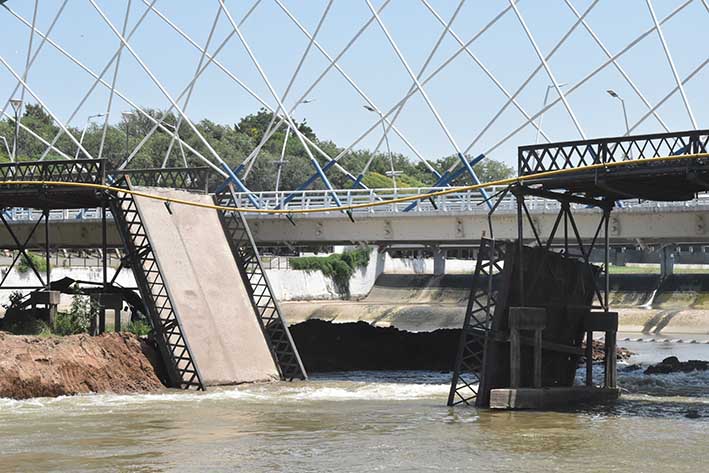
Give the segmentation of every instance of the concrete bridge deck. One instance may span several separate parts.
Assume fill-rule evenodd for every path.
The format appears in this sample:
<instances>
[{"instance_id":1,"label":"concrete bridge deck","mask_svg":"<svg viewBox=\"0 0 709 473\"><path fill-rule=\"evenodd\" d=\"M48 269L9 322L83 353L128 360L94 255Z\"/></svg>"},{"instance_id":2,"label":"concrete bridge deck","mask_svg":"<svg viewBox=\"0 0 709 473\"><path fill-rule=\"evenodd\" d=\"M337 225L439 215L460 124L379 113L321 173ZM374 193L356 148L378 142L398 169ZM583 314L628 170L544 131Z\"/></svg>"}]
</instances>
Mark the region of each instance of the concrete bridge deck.
<instances>
[{"instance_id":1,"label":"concrete bridge deck","mask_svg":"<svg viewBox=\"0 0 709 473\"><path fill-rule=\"evenodd\" d=\"M350 244L355 242L418 244L457 244L471 242L489 234L488 209L477 190L436 197L436 209L429 200L420 201L413 210L405 211L410 202L353 210L354 224L343 212L321 212L293 216L295 226L283 215L247 214L255 239L260 245ZM610 239L613 244L658 243L701 243L709 240L709 194L703 193L693 200L676 202L626 201L611 214ZM101 212L98 208L53 210L50 214L50 228L53 246L64 248L98 247L101 243ZM431 192L428 187L392 190L338 190L338 194L345 205L363 203ZM516 208L513 196L504 199L492 218L496 238L514 238L516 234ZM540 198L528 198L527 205L541 232L551 228L559 208L558 202ZM5 210L5 216L20 240L24 240L42 211L20 208ZM325 191L302 191L286 205L288 209L314 209L334 206L331 194ZM596 228L600 214L597 210L576 206L575 212L581 235L590 238ZM284 192L265 192L255 194L264 207L273 208L290 193ZM108 243L110 247L122 247L118 231L111 221L108 228ZM0 247L11 249L17 246L6 229L0 227ZM253 207L253 202L244 194L237 194L238 207ZM39 234L30 239L30 246L43 247L43 236ZM487 191L492 195L501 189L492 188Z\"/></svg>"}]
</instances>

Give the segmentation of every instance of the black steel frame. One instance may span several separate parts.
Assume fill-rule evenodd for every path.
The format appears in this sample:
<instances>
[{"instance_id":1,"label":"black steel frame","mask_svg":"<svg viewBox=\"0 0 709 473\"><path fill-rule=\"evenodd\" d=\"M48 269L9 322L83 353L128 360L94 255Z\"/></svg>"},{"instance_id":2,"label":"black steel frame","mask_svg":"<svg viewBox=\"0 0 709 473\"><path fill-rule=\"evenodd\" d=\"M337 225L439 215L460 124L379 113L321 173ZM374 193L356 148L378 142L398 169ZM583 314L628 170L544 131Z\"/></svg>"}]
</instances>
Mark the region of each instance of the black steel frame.
<instances>
[{"instance_id":1,"label":"black steel frame","mask_svg":"<svg viewBox=\"0 0 709 473\"><path fill-rule=\"evenodd\" d=\"M102 159L79 159L75 160L42 161L7 163L0 164L0 187L3 181L48 181L102 184L105 178L106 161Z\"/></svg>"},{"instance_id":2,"label":"black steel frame","mask_svg":"<svg viewBox=\"0 0 709 473\"><path fill-rule=\"evenodd\" d=\"M498 298L499 284L494 284L494 279L504 271L502 264L509 249L509 243L483 238L481 241L464 321L459 343L447 404L453 406L463 403L468 405L478 401L478 395L485 376L484 369L485 363L484 356L489 337L491 324Z\"/></svg>"},{"instance_id":3,"label":"black steel frame","mask_svg":"<svg viewBox=\"0 0 709 473\"><path fill-rule=\"evenodd\" d=\"M173 309L169 290L164 282L160 265L152 249L147 231L143 224L140 212L132 195L124 192L119 192L110 198L110 205L125 247L127 259L135 277L141 296L146 307L157 343L166 365L171 386L186 389L195 388L201 390L205 389L199 369L194 359L189 343L183 334L182 326L177 313ZM132 188L131 177L126 175L113 185L129 190Z\"/></svg>"},{"instance_id":4,"label":"black steel frame","mask_svg":"<svg viewBox=\"0 0 709 473\"><path fill-rule=\"evenodd\" d=\"M21 241L5 217L3 212L0 211L0 220L7 231L15 243L17 252L14 256L12 261L0 280L0 289L12 290L27 289L48 289L51 275L51 266L49 263L49 251L50 247L49 232L49 211L45 208L39 218L35 221L26 237ZM39 228L44 221L45 241L45 257L46 263L45 278L40 274L40 270L36 267L32 259L28 253L28 244ZM25 262L39 281L40 285L6 286L5 283L12 270L23 257Z\"/></svg>"},{"instance_id":5,"label":"black steel frame","mask_svg":"<svg viewBox=\"0 0 709 473\"><path fill-rule=\"evenodd\" d=\"M709 130L693 130L689 131L594 139L522 146L518 148L518 176L525 176L553 170L574 168L594 164L631 160L639 162L646 159L664 156L703 153L709 149Z\"/></svg>"},{"instance_id":6,"label":"black steel frame","mask_svg":"<svg viewBox=\"0 0 709 473\"><path fill-rule=\"evenodd\" d=\"M258 250L245 217L238 212L219 210L219 217L233 255L260 325L263 331L279 371L281 379L307 379L307 374L282 313L281 307L273 294L271 284L263 267ZM215 204L227 207L236 207L236 197L233 187L230 183L222 192L214 195Z\"/></svg>"},{"instance_id":7,"label":"black steel frame","mask_svg":"<svg viewBox=\"0 0 709 473\"><path fill-rule=\"evenodd\" d=\"M213 183L210 179L215 172L212 168L206 167L195 167L191 168L177 167L171 168L154 168L122 170L108 172L109 180L115 180L119 181L124 176L130 176L132 186L163 187L196 191L209 192Z\"/></svg>"}]
</instances>

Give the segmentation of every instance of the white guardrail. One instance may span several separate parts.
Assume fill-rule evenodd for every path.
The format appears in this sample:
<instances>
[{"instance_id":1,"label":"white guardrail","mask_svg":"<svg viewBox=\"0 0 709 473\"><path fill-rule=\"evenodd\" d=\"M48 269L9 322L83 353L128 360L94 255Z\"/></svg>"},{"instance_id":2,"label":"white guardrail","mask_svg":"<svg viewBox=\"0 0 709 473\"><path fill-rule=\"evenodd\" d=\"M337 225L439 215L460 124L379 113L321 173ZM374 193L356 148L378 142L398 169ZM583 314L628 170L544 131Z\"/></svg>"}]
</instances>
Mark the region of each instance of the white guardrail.
<instances>
[{"instance_id":1,"label":"white guardrail","mask_svg":"<svg viewBox=\"0 0 709 473\"><path fill-rule=\"evenodd\" d=\"M480 192L468 190L432 198L436 206L428 199L395 203L353 210L354 214L383 214L404 213L413 202L417 205L405 213L416 214L443 212L487 213L488 209ZM280 208L280 204L290 195L292 199L286 203L284 210L329 208L337 206L332 192L325 190L306 190L302 191L256 192L251 194L261 208L269 209ZM418 188L382 189L347 189L334 191L343 206L377 202L410 196L427 194L434 191L447 190L452 188L437 188L422 187ZM630 200L621 202L623 210L642 209L671 209L709 207L709 193L703 193L693 200L666 202ZM62 209L50 211L50 220L59 221L82 220L96 220L101 218L101 208L89 208L87 209ZM37 220L42 214L42 210L22 208L5 209L2 213L8 221L20 221ZM533 196L526 196L525 202L530 212L543 212L558 209L560 204L556 201ZM516 212L516 202L514 196L508 194L499 205L497 210L503 212ZM246 193L236 193L236 203L239 208L257 208ZM504 190L504 187L492 187L486 189L492 203L496 202L498 193ZM278 217L278 215L261 215L265 217ZM573 207L584 208L582 204ZM307 217L308 213L299 217Z\"/></svg>"}]
</instances>

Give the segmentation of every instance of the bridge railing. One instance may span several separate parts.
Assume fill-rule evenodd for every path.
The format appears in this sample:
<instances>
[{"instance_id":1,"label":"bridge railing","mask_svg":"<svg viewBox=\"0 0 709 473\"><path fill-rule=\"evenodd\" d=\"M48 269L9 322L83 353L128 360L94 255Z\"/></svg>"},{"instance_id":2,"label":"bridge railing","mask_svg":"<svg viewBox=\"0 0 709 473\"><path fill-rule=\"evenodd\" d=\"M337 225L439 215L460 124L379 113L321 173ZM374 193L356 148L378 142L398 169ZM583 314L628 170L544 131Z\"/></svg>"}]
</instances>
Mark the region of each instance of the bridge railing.
<instances>
[{"instance_id":1,"label":"bridge railing","mask_svg":"<svg viewBox=\"0 0 709 473\"><path fill-rule=\"evenodd\" d=\"M254 192L255 200L261 204L261 208L290 210L303 209L318 209L338 207L332 192L328 190L305 190L297 192L287 191ZM443 188L417 187L419 188L377 189L347 189L335 190L338 199L343 206L347 206L394 200L400 198L424 195L433 192L452 189ZM487 212L483 199L479 191L472 192L466 191L420 200L418 205L410 212L421 213L436 211L455 211L468 212L477 210ZM352 210L356 213L395 213L402 212L410 205L411 201L389 203L383 205ZM245 208L255 208L253 201L246 193L237 193L237 206ZM489 194L494 195L503 188L492 187L487 189ZM285 199L290 196L289 200Z\"/></svg>"},{"instance_id":2,"label":"bridge railing","mask_svg":"<svg viewBox=\"0 0 709 473\"><path fill-rule=\"evenodd\" d=\"M356 215L419 215L435 213L487 213L488 209L478 191L465 191L434 198L435 206L427 199L423 199L415 209L409 212L403 212L410 202L402 202L353 210ZM428 194L432 189L427 188L412 188L365 190L340 190L336 191L343 205L370 203L401 197ZM701 207L709 209L709 193L700 193L696 199L688 201L645 201L629 200L623 201L622 211L632 211L636 209L678 210ZM300 191L297 197L284 206L286 210L331 208L336 206L330 191L320 190ZM51 221L74 221L97 220L101 218L101 208L87 208L85 209L65 209L51 210L49 217ZM6 220L18 222L37 220L42 214L42 210L16 207L3 210ZM558 211L559 205L557 201L532 196L528 196L525 202L530 212ZM277 208L290 191L284 192L260 192L256 194L265 208ZM516 212L516 202L512 195L507 195L499 205L498 212ZM236 205L243 208L255 208L252 202L245 193L236 193ZM487 190L493 199L503 188L492 187ZM274 215L263 215L268 218Z\"/></svg>"},{"instance_id":3,"label":"bridge railing","mask_svg":"<svg viewBox=\"0 0 709 473\"><path fill-rule=\"evenodd\" d=\"M410 214L420 214L441 212L487 213L488 209L479 191L462 191L433 198L433 203L428 199L423 198L411 212L403 212L409 206L410 201L382 205L352 210L356 214L375 214L379 215L403 213ZM343 205L372 203L410 196L424 195L430 193L433 189L427 187L417 188L381 189L371 190L336 190L337 195ZM330 208L337 207L331 192L327 190L309 190L300 192L284 206L285 210ZM656 209L674 209L701 206L709 206L709 193L701 193L695 200L681 202L635 201L623 201L623 209L651 208ZM528 196L525 201L530 212L539 212L557 210L560 204L556 201L534 196ZM262 192L256 193L259 202L263 203L263 208L281 208L280 204L286 196L291 195L290 191L284 192ZM509 193L498 206L497 212L516 212L516 200ZM247 208L255 208L246 193L237 193L237 206ZM487 190L493 202L504 187L491 187ZM433 190L449 190L452 188L441 188ZM574 204L574 207L585 207Z\"/></svg>"}]
</instances>

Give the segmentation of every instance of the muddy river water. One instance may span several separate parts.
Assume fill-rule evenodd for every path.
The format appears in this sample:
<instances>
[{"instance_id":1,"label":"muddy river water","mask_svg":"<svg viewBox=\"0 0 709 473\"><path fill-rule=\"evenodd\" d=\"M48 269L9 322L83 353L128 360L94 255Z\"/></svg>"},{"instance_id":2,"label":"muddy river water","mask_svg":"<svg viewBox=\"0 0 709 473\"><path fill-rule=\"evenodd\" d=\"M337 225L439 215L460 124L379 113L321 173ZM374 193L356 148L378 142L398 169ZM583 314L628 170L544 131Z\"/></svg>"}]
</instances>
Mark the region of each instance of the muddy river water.
<instances>
[{"instance_id":1,"label":"muddy river water","mask_svg":"<svg viewBox=\"0 0 709 473\"><path fill-rule=\"evenodd\" d=\"M361 372L315 376L307 382L256 385L197 393L170 391L160 394L127 396L97 395L18 401L0 398L0 471L143 471L347 472L392 471L541 471L703 472L709 464L709 372L652 376L621 368L619 383L627 391L615 406L556 413L479 411L468 407L446 408L449 374L426 372ZM639 362L650 362L678 351L659 343L624 343L639 353ZM709 359L709 345L678 346L681 358Z\"/></svg>"}]
</instances>

